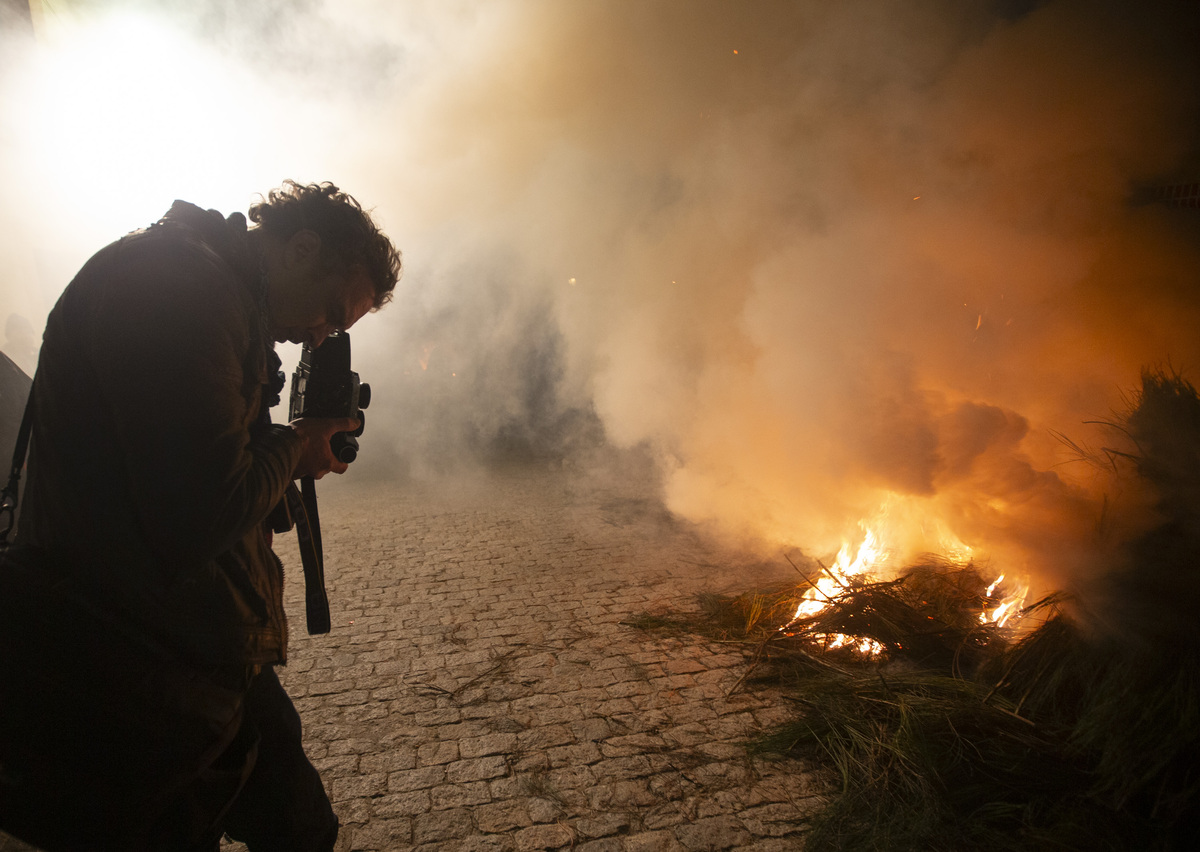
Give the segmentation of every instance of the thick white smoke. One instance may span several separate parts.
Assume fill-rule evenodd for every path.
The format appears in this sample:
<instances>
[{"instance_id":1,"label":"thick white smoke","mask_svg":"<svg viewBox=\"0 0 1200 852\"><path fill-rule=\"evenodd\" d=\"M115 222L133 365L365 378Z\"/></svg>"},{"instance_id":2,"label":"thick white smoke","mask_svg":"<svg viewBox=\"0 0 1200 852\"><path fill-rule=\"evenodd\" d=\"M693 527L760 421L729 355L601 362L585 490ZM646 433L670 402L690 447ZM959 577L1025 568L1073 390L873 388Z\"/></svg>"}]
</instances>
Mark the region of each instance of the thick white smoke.
<instances>
[{"instance_id":1,"label":"thick white smoke","mask_svg":"<svg viewBox=\"0 0 1200 852\"><path fill-rule=\"evenodd\" d=\"M1147 365L1170 363L1186 371L1198 365L1196 219L1142 200L1147 187L1198 178L1196 12L1179 4L964 2L960 0L801 2L370 2L177 5L114 2L80 5L81 27L130 8L187 39L198 91L204 79L244 81L221 101L200 101L194 120L214 151L236 139L233 172L203 172L204 150L163 166L161 194L138 221L104 222L114 234L155 218L199 170L210 183L197 202L229 209L285 178L336 181L374 209L406 253L407 272L394 305L355 329L359 371L377 390L365 441L407 473L450 471L498 457L568 457L600 442L653 449L670 509L755 538L825 554L885 509L902 522L900 548L922 549L956 538L1014 569L1068 575L1087 554L1100 503L1088 467L1071 466L1053 431L1088 440L1083 421L1106 415ZM27 242L86 256L31 185L11 175L3 216L37 235ZM105 175L100 198L87 197L90 239L124 176ZM52 199L88 196L85 174ZM6 145L22 146L19 123L5 115ZM41 278L38 292L54 293L64 281Z\"/></svg>"}]
</instances>

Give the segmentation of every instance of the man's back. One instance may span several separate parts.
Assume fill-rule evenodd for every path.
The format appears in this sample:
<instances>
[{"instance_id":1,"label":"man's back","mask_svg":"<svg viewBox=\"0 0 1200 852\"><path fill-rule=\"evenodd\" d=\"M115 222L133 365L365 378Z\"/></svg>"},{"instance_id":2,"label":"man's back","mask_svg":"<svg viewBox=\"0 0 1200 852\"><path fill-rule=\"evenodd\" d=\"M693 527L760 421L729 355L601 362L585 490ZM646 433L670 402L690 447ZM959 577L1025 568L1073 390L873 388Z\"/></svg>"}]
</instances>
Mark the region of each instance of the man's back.
<instances>
[{"instance_id":1,"label":"man's back","mask_svg":"<svg viewBox=\"0 0 1200 852\"><path fill-rule=\"evenodd\" d=\"M235 236L218 216L177 204L165 223L127 237L98 252L66 290L48 319L36 392L36 421L19 541L51 551L76 572L75 581L114 608L120 609L190 658L208 665L232 667L275 662L283 657L285 644L279 571L258 525L288 480L295 456L287 435L252 452L248 441L258 419L266 346L250 278L241 273Z\"/></svg>"}]
</instances>

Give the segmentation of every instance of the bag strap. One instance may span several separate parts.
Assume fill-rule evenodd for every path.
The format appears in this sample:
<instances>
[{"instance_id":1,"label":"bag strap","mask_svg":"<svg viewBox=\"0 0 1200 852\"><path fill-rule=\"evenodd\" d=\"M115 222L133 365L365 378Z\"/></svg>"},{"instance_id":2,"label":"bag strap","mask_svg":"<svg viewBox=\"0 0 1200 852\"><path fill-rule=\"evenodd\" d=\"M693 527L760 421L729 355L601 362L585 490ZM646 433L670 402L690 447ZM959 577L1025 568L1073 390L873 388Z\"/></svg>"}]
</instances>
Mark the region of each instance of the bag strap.
<instances>
[{"instance_id":1,"label":"bag strap","mask_svg":"<svg viewBox=\"0 0 1200 852\"><path fill-rule=\"evenodd\" d=\"M31 384L30 390L17 438L12 460L12 465L7 485L0 494L0 547L8 547L8 537L15 523L15 511L17 507L20 480L26 457L32 427L34 391L35 384Z\"/></svg>"}]
</instances>

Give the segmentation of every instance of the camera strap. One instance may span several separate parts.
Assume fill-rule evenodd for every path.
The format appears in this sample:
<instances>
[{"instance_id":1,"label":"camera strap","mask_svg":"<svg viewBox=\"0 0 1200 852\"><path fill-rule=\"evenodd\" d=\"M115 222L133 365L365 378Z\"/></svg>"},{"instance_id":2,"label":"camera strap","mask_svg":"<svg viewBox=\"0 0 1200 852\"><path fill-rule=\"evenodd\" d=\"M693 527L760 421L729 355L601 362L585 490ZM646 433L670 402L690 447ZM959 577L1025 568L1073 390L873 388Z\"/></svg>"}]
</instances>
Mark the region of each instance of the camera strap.
<instances>
[{"instance_id":1,"label":"camera strap","mask_svg":"<svg viewBox=\"0 0 1200 852\"><path fill-rule=\"evenodd\" d=\"M18 502L20 480L26 457L32 428L34 389L31 384L29 395L25 407L14 450L8 483L0 494L0 550L8 546L8 537L15 523L15 514Z\"/></svg>"},{"instance_id":2,"label":"camera strap","mask_svg":"<svg viewBox=\"0 0 1200 852\"><path fill-rule=\"evenodd\" d=\"M295 524L305 579L307 632L311 635L329 633L331 628L331 618L323 571L323 551L314 477L302 477L300 491L292 484L288 486L285 495L292 518Z\"/></svg>"}]
</instances>

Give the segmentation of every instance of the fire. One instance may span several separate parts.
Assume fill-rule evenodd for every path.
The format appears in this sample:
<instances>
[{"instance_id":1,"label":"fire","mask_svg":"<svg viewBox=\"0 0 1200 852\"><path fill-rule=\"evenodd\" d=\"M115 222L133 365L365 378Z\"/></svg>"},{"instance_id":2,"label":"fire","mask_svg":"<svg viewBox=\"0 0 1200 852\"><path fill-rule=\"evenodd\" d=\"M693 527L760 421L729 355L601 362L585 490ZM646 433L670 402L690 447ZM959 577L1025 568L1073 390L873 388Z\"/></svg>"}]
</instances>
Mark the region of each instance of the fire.
<instances>
[{"instance_id":1,"label":"fire","mask_svg":"<svg viewBox=\"0 0 1200 852\"><path fill-rule=\"evenodd\" d=\"M897 567L896 560L903 557L904 544L918 539L934 547L937 553L951 561L963 565L971 563L977 555L974 549L960 540L940 522L921 518L913 512L914 507L891 500L882 506L874 522L858 521L863 536L857 547L845 540L830 566L819 563L822 575L811 581L790 622L779 629L786 631L799 620L808 619L825 611L833 600L852 586L877 582ZM981 624L1005 627L1014 617L1018 617L1029 590L1027 583L1008 579L1006 574L1001 574L985 588L984 595L988 602L978 616ZM829 650L852 647L865 656L878 656L884 652L884 646L871 638L832 633L811 635ZM917 528L920 536L914 537Z\"/></svg>"},{"instance_id":2,"label":"fire","mask_svg":"<svg viewBox=\"0 0 1200 852\"><path fill-rule=\"evenodd\" d=\"M853 578L868 579L872 576L869 572L882 561L885 553L875 532L861 523L865 533L864 540L859 546L853 559L850 558L850 543L844 542L831 568L823 568L824 574L812 585L799 605L792 621L819 613L827 607L829 600L845 588Z\"/></svg>"},{"instance_id":3,"label":"fire","mask_svg":"<svg viewBox=\"0 0 1200 852\"><path fill-rule=\"evenodd\" d=\"M419 359L420 366L423 371L427 370L429 365L430 357L435 348L435 344L427 344L422 347L422 355Z\"/></svg>"},{"instance_id":4,"label":"fire","mask_svg":"<svg viewBox=\"0 0 1200 852\"><path fill-rule=\"evenodd\" d=\"M888 552L876 531L860 521L859 525L865 536L851 558L851 546L849 542L844 542L830 568L822 565L823 575L811 584L790 622L780 630L785 630L797 620L815 615L827 608L830 600L846 588L853 581L870 581L887 560ZM866 656L878 656L885 648L875 640L865 637L859 638L839 633L829 634L814 634L814 638L823 641L827 650L855 646L860 653Z\"/></svg>"},{"instance_id":5,"label":"fire","mask_svg":"<svg viewBox=\"0 0 1200 852\"><path fill-rule=\"evenodd\" d=\"M979 617L981 624L994 624L1003 628L1015 614L1019 613L1028 593L1028 585L1023 583L1016 583L1010 593L1004 596L996 606L990 609L985 608ZM985 596L990 599L997 590L1005 583L1006 575L1002 574L986 589Z\"/></svg>"}]
</instances>

